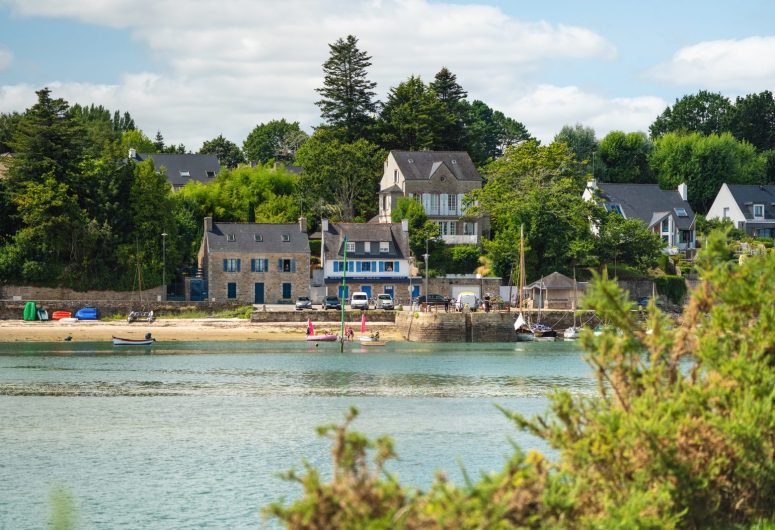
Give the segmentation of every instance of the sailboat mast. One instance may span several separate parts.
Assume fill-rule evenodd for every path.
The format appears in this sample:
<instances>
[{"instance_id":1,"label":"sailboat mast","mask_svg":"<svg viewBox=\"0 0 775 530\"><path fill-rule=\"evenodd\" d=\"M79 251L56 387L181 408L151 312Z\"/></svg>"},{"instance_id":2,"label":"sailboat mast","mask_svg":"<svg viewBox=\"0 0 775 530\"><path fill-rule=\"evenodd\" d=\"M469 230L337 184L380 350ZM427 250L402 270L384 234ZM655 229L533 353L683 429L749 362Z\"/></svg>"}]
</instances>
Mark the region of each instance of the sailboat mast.
<instances>
[{"instance_id":1,"label":"sailboat mast","mask_svg":"<svg viewBox=\"0 0 775 530\"><path fill-rule=\"evenodd\" d=\"M346 282L347 260L347 237L345 234L344 241L344 255L342 281L342 286L341 291L342 297L346 297ZM343 353L345 332L345 306L346 300L341 300L341 320L340 343L340 352Z\"/></svg>"}]
</instances>

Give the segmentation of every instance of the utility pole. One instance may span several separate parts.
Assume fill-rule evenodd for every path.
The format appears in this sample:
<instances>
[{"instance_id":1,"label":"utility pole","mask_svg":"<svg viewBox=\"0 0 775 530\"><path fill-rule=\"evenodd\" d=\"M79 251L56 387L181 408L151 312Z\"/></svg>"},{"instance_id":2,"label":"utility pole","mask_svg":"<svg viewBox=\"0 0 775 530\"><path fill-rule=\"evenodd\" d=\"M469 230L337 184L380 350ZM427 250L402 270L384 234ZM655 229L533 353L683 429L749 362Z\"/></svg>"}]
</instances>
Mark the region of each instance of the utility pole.
<instances>
[{"instance_id":1,"label":"utility pole","mask_svg":"<svg viewBox=\"0 0 775 530\"><path fill-rule=\"evenodd\" d=\"M429 291L429 287L428 264L429 257L428 244L429 240L426 238L426 251L423 256L425 261L425 285L426 307L427 307Z\"/></svg>"},{"instance_id":2,"label":"utility pole","mask_svg":"<svg viewBox=\"0 0 775 530\"><path fill-rule=\"evenodd\" d=\"M163 252L163 267L162 276L163 282L162 280L163 288L163 300L166 301L167 292L166 279L166 238L168 234L164 232L160 235L162 236Z\"/></svg>"}]
</instances>

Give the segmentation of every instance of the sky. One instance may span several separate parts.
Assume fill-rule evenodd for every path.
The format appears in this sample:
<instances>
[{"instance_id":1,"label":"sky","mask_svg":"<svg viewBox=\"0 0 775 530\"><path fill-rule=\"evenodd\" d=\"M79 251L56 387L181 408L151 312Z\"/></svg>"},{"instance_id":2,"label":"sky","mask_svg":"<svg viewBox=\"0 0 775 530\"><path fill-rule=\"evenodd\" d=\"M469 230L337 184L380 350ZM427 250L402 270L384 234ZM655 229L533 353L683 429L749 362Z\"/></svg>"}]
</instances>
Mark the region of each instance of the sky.
<instances>
[{"instance_id":1,"label":"sky","mask_svg":"<svg viewBox=\"0 0 775 530\"><path fill-rule=\"evenodd\" d=\"M329 57L329 44L350 34L359 38L359 48L372 56L367 78L377 83L377 98L383 100L390 89L415 74L428 83L443 66L449 68L472 101L476 98L520 122L542 142L549 142L564 125L580 123L593 128L600 139L613 130L644 131L665 108L684 95L708 89L732 98L775 88L775 2L771 0L652 0L644 3L625 0L465 1L393 0L0 0L0 113L23 111L36 102L35 91L45 87L71 104L96 104L131 114L137 126L151 138L160 130L167 144L182 144L195 153L205 141L221 135L241 146L254 126L275 119L297 120L308 133L321 122L315 89L322 86L322 63Z\"/></svg>"}]
</instances>

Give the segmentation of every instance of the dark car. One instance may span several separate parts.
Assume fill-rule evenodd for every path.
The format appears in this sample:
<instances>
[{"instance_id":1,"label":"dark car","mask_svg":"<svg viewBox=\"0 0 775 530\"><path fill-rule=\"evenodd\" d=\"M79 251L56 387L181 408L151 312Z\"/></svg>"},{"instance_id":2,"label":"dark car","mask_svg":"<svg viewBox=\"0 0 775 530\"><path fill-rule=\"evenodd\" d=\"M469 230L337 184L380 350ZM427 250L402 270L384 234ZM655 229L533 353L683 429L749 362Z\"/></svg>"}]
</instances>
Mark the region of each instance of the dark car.
<instances>
[{"instance_id":1,"label":"dark car","mask_svg":"<svg viewBox=\"0 0 775 530\"><path fill-rule=\"evenodd\" d=\"M428 294L426 298L426 295L419 296L416 300L418 304L439 305L446 305L450 302L446 298L439 294Z\"/></svg>"},{"instance_id":2,"label":"dark car","mask_svg":"<svg viewBox=\"0 0 775 530\"><path fill-rule=\"evenodd\" d=\"M301 296L297 298L295 305L296 310L312 309L312 303L309 297Z\"/></svg>"},{"instance_id":3,"label":"dark car","mask_svg":"<svg viewBox=\"0 0 775 530\"><path fill-rule=\"evenodd\" d=\"M337 296L326 296L323 301L322 305L322 309L326 310L329 309L337 309L337 310L341 309L341 302Z\"/></svg>"}]
</instances>

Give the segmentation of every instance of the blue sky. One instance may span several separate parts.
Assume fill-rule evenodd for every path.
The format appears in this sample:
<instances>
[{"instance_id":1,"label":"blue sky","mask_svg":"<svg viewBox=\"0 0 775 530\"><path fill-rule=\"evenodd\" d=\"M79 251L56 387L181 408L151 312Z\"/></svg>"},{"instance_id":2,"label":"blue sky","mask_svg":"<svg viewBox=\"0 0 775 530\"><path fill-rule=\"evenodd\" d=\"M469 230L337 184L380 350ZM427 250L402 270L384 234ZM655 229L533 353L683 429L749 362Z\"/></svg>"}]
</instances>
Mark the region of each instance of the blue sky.
<instances>
[{"instance_id":1,"label":"blue sky","mask_svg":"<svg viewBox=\"0 0 775 530\"><path fill-rule=\"evenodd\" d=\"M320 122L314 89L322 84L321 67L331 42L350 33L359 37L360 47L372 56L371 79L377 82L379 97L412 74L429 81L442 66L447 66L470 95L524 123L531 133L548 142L564 124L582 123L595 129L599 138L612 130L646 130L656 115L682 95L706 89L733 97L775 88L775 2L765 0L614 2L550 1L546 2L390 0L355 1L157 0L0 0L0 112L22 111L35 101L35 90L49 85L55 96L83 104L95 103L130 113L149 136L161 129L168 143L181 143L196 151L203 141L221 134L240 145L256 124L279 118L297 121L308 131Z\"/></svg>"}]
</instances>

